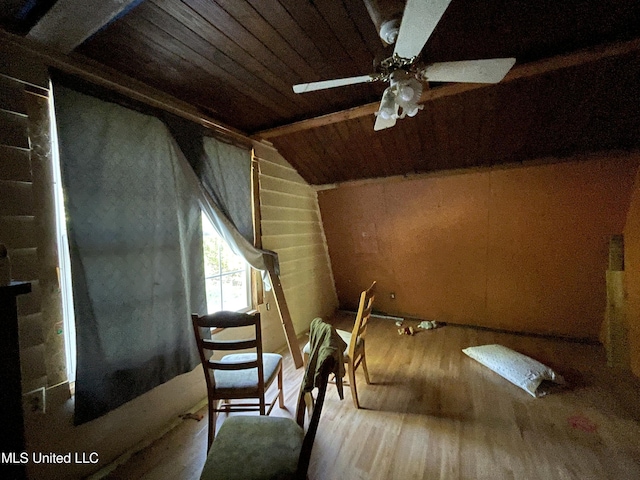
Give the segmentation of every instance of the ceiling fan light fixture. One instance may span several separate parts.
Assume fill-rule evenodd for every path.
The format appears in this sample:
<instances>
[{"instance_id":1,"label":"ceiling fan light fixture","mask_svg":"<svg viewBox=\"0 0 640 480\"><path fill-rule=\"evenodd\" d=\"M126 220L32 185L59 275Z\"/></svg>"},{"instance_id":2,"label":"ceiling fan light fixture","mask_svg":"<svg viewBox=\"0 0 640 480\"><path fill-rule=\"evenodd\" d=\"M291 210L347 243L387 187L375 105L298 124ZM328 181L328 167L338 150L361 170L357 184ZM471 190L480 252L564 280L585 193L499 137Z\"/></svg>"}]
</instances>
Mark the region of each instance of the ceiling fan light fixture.
<instances>
[{"instance_id":1,"label":"ceiling fan light fixture","mask_svg":"<svg viewBox=\"0 0 640 480\"><path fill-rule=\"evenodd\" d=\"M409 102L415 97L415 92L413 88L409 85L402 85L399 90L399 97L402 101Z\"/></svg>"},{"instance_id":2,"label":"ceiling fan light fixture","mask_svg":"<svg viewBox=\"0 0 640 480\"><path fill-rule=\"evenodd\" d=\"M402 109L402 112L398 118L404 118L405 116L414 117L423 106L418 104L421 98L423 86L421 82L414 78L405 78L396 82L395 87L398 92L396 101Z\"/></svg>"},{"instance_id":3,"label":"ceiling fan light fixture","mask_svg":"<svg viewBox=\"0 0 640 480\"><path fill-rule=\"evenodd\" d=\"M400 24L400 19L396 18L391 20L386 21L381 25L379 34L381 39L387 44L390 45L394 44L397 38L399 32Z\"/></svg>"},{"instance_id":4,"label":"ceiling fan light fixture","mask_svg":"<svg viewBox=\"0 0 640 480\"><path fill-rule=\"evenodd\" d=\"M423 108L423 105L416 105L409 109L403 109L404 114L405 114L410 117L414 117L418 112L420 110Z\"/></svg>"},{"instance_id":5,"label":"ceiling fan light fixture","mask_svg":"<svg viewBox=\"0 0 640 480\"><path fill-rule=\"evenodd\" d=\"M393 89L393 87L388 87L384 92L379 110L377 113L380 117L386 120L393 118L396 114L396 94Z\"/></svg>"}]
</instances>

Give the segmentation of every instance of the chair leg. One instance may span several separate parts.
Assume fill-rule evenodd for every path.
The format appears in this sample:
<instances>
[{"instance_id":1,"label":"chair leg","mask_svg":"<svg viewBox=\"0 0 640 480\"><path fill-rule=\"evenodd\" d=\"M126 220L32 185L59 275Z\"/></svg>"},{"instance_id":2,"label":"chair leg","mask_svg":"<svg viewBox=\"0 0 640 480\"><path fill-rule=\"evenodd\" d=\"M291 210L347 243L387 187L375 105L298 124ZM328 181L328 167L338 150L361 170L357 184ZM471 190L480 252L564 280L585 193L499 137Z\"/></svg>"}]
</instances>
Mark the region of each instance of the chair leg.
<instances>
[{"instance_id":1,"label":"chair leg","mask_svg":"<svg viewBox=\"0 0 640 480\"><path fill-rule=\"evenodd\" d=\"M371 384L370 380L367 366L365 353L364 348L362 352L361 362L363 369L363 371L365 378L367 384Z\"/></svg>"},{"instance_id":2,"label":"chair leg","mask_svg":"<svg viewBox=\"0 0 640 480\"><path fill-rule=\"evenodd\" d=\"M354 406L358 409L360 408L357 393L355 377L355 373L354 366L351 360L347 363L347 370L349 378L350 387L352 395Z\"/></svg>"},{"instance_id":3,"label":"chair leg","mask_svg":"<svg viewBox=\"0 0 640 480\"><path fill-rule=\"evenodd\" d=\"M282 366L280 366L280 369L278 373L278 386L279 394L278 392L279 403L279 407L281 408L285 408L284 394L283 387L283 373Z\"/></svg>"},{"instance_id":4,"label":"chair leg","mask_svg":"<svg viewBox=\"0 0 640 480\"><path fill-rule=\"evenodd\" d=\"M215 408L218 401L213 401L209 400L208 405L208 440L207 451L209 450L214 440L215 436L216 427L217 415Z\"/></svg>"}]
</instances>

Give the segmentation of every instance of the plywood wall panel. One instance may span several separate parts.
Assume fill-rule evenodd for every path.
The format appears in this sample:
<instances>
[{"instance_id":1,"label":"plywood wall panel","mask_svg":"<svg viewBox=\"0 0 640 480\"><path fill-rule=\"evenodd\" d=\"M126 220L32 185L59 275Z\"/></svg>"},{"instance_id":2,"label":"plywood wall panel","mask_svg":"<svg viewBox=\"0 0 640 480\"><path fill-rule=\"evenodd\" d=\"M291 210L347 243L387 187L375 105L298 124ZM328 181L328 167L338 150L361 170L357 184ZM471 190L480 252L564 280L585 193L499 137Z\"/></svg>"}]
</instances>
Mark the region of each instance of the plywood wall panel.
<instances>
[{"instance_id":1,"label":"plywood wall panel","mask_svg":"<svg viewBox=\"0 0 640 480\"><path fill-rule=\"evenodd\" d=\"M23 85L13 80L4 77L0 77L0 109L17 113L26 114L26 108L23 91Z\"/></svg>"},{"instance_id":2,"label":"plywood wall panel","mask_svg":"<svg viewBox=\"0 0 640 480\"><path fill-rule=\"evenodd\" d=\"M23 349L44 343L44 339L42 329L42 311L34 314L21 316L19 320L20 338L20 348Z\"/></svg>"},{"instance_id":3,"label":"plywood wall panel","mask_svg":"<svg viewBox=\"0 0 640 480\"><path fill-rule=\"evenodd\" d=\"M460 175L409 182L397 182L386 187L387 215L388 221L381 225L381 234L387 236L385 244L391 245L392 259L395 269L395 284L388 287L396 290L396 302L405 314L465 324L482 324L485 320L484 308L485 304L488 206L487 199L491 181L488 176L475 177ZM454 312L449 307L454 304L458 306Z\"/></svg>"},{"instance_id":4,"label":"plywood wall panel","mask_svg":"<svg viewBox=\"0 0 640 480\"><path fill-rule=\"evenodd\" d=\"M256 142L254 153L260 169L260 204L262 239L263 248L275 251L279 254L280 277L295 331L300 334L308 329L312 319L318 316L328 316L336 309L337 302L316 193L274 148ZM271 291L265 294L265 303L260 309L263 314L264 335L266 348L284 347L285 340Z\"/></svg>"},{"instance_id":5,"label":"plywood wall panel","mask_svg":"<svg viewBox=\"0 0 640 480\"><path fill-rule=\"evenodd\" d=\"M283 180L287 180L300 183L304 181L297 171L291 167L274 162L265 162L261 167L261 176L266 177L278 178Z\"/></svg>"},{"instance_id":6,"label":"plywood wall panel","mask_svg":"<svg viewBox=\"0 0 640 480\"><path fill-rule=\"evenodd\" d=\"M11 261L11 271L13 280L18 281L32 281L35 279L39 278L40 270L40 265L38 259L37 248L22 248L20 249L14 249L10 251Z\"/></svg>"},{"instance_id":7,"label":"plywood wall panel","mask_svg":"<svg viewBox=\"0 0 640 480\"><path fill-rule=\"evenodd\" d=\"M627 299L626 310L626 316L629 336L630 367L636 376L640 377L640 169L636 174L631 199L624 230L624 256L625 270L624 275L625 291Z\"/></svg>"},{"instance_id":8,"label":"plywood wall panel","mask_svg":"<svg viewBox=\"0 0 640 480\"><path fill-rule=\"evenodd\" d=\"M356 308L359 298L360 292L367 288L376 279L380 285L389 285L387 279L393 277L393 262L390 256L392 245L382 243L387 238L378 236L378 232L383 230L386 217L386 204L384 200L385 188L382 184L361 185L357 190L342 188L318 192L324 229L329 246L329 251L338 297L343 308ZM377 309L385 296L379 287L376 302Z\"/></svg>"},{"instance_id":9,"label":"plywood wall panel","mask_svg":"<svg viewBox=\"0 0 640 480\"><path fill-rule=\"evenodd\" d=\"M346 308L354 308L359 290L375 279L379 282L375 309L392 314L533 333L550 334L579 338L597 339L606 301L605 280L609 235L622 232L635 171L640 161L638 154L602 154L561 163L501 168L404 180L393 178L378 182L346 185L318 193L340 305Z\"/></svg>"},{"instance_id":10,"label":"plywood wall panel","mask_svg":"<svg viewBox=\"0 0 640 480\"><path fill-rule=\"evenodd\" d=\"M15 79L21 82L38 86L48 90L49 81L48 70L46 66L37 60L34 54L19 46L8 42L0 46L0 73L10 78Z\"/></svg>"},{"instance_id":11,"label":"plywood wall panel","mask_svg":"<svg viewBox=\"0 0 640 480\"><path fill-rule=\"evenodd\" d=\"M272 220L278 221L284 221L293 218L298 221L307 222L319 222L319 216L317 210L292 207L281 207L277 208L272 206L265 206L263 210L265 211Z\"/></svg>"},{"instance_id":12,"label":"plywood wall panel","mask_svg":"<svg viewBox=\"0 0 640 480\"><path fill-rule=\"evenodd\" d=\"M25 181L23 182L31 181L31 168L29 154L29 150L15 147L0 145L0 180Z\"/></svg>"},{"instance_id":13,"label":"plywood wall panel","mask_svg":"<svg viewBox=\"0 0 640 480\"><path fill-rule=\"evenodd\" d=\"M21 114L0 110L0 145L12 146L14 147L29 148L28 125L27 126L28 119L26 116Z\"/></svg>"},{"instance_id":14,"label":"plywood wall panel","mask_svg":"<svg viewBox=\"0 0 640 480\"><path fill-rule=\"evenodd\" d=\"M31 164L33 187L34 211L34 231L36 239L38 269L36 273L41 287L42 320L41 327L44 338L48 385L55 385L67 381L65 345L62 326L63 322L62 302L58 271L59 261L55 202L52 146L50 141L51 130L48 98L38 95L26 94L26 104L29 115L29 133L31 148Z\"/></svg>"},{"instance_id":15,"label":"plywood wall panel","mask_svg":"<svg viewBox=\"0 0 640 480\"><path fill-rule=\"evenodd\" d=\"M264 236L287 235L294 235L303 234L309 232L319 235L321 234L321 227L318 222L305 222L293 220L294 221L274 221L267 219L262 219L262 231Z\"/></svg>"},{"instance_id":16,"label":"plywood wall panel","mask_svg":"<svg viewBox=\"0 0 640 480\"><path fill-rule=\"evenodd\" d=\"M298 208L313 209L315 204L315 199L309 196L294 195L286 191L269 191L263 190L261 193L261 198L263 199L263 203L267 206L281 207Z\"/></svg>"},{"instance_id":17,"label":"plywood wall panel","mask_svg":"<svg viewBox=\"0 0 640 480\"><path fill-rule=\"evenodd\" d=\"M30 294L19 296L17 304L19 317L38 313L42 311L41 290L38 280L30 282L32 290Z\"/></svg>"},{"instance_id":18,"label":"plywood wall panel","mask_svg":"<svg viewBox=\"0 0 640 480\"><path fill-rule=\"evenodd\" d=\"M33 205L32 184L29 182L17 182L0 180L0 216L20 216L33 214Z\"/></svg>"},{"instance_id":19,"label":"plywood wall panel","mask_svg":"<svg viewBox=\"0 0 640 480\"><path fill-rule=\"evenodd\" d=\"M0 216L0 231L2 235L2 242L6 245L8 249L23 248L32 248L36 246L37 240L34 231L34 218L31 216Z\"/></svg>"},{"instance_id":20,"label":"plywood wall panel","mask_svg":"<svg viewBox=\"0 0 640 480\"><path fill-rule=\"evenodd\" d=\"M264 174L263 174L260 181L263 189L273 191L281 191L293 195L304 197L314 198L315 194L312 189L311 191L306 184L295 181L274 177Z\"/></svg>"},{"instance_id":21,"label":"plywood wall panel","mask_svg":"<svg viewBox=\"0 0 640 480\"><path fill-rule=\"evenodd\" d=\"M272 235L268 237L268 241L272 248L278 251L298 246L314 245L317 243L324 245L323 243L318 241L317 235L306 233L293 236ZM263 240L265 237L263 234Z\"/></svg>"},{"instance_id":22,"label":"plywood wall panel","mask_svg":"<svg viewBox=\"0 0 640 480\"><path fill-rule=\"evenodd\" d=\"M571 329L574 335L597 339L600 324L596 322L596 312L603 312L607 293L603 290L604 274L607 267L609 236L622 232L632 181L632 162L612 158L578 164L562 164L497 171L492 174L489 267L488 277L487 310L492 325L500 328L516 324L526 331L563 334L566 330L566 319L571 319Z\"/></svg>"}]
</instances>

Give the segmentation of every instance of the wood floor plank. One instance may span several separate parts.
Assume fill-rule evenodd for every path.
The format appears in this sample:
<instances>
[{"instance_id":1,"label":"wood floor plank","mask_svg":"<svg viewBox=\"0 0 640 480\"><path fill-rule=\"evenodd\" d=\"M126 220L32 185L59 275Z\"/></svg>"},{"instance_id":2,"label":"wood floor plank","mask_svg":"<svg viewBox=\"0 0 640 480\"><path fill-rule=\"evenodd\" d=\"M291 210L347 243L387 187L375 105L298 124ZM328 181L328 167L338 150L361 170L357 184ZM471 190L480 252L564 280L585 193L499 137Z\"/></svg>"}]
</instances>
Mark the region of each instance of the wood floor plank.
<instances>
[{"instance_id":1,"label":"wood floor plank","mask_svg":"<svg viewBox=\"0 0 640 480\"><path fill-rule=\"evenodd\" d=\"M328 391L310 465L309 478L313 480L360 479L382 480L397 479L546 479L640 479L640 380L627 373L607 368L603 347L546 338L524 336L456 326L446 326L408 336L399 336L393 320L373 318L368 331L367 356L372 385L366 385L362 373L357 373L359 398L364 409L353 409L348 386L341 401L332 385ZM147 480L165 478L198 479L205 458L206 440L206 409L201 409L202 421L187 420L113 472L109 479L139 478ZM553 367L568 380L569 385L541 398L535 398L463 354L465 346L499 343L524 353ZM275 408L271 415L292 417L302 369L294 369L290 357L285 357L286 410ZM350 329L352 318L342 313L332 320L339 328Z\"/></svg>"}]
</instances>

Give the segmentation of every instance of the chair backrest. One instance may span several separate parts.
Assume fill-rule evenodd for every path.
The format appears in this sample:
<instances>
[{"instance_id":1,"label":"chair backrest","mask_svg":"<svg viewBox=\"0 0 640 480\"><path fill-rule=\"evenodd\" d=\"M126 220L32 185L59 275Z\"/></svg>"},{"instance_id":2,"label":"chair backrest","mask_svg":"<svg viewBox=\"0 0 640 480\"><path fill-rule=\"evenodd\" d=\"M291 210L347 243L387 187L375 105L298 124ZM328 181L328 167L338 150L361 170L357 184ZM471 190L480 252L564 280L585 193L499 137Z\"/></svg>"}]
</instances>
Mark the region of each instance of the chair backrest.
<instances>
[{"instance_id":1,"label":"chair backrest","mask_svg":"<svg viewBox=\"0 0 640 480\"><path fill-rule=\"evenodd\" d=\"M375 297L376 280L374 281L370 287L362 292L361 294L357 313L348 350L349 357L353 359L355 355L355 351L359 341L365 336Z\"/></svg>"},{"instance_id":2,"label":"chair backrest","mask_svg":"<svg viewBox=\"0 0 640 480\"><path fill-rule=\"evenodd\" d=\"M258 393L263 393L265 389L260 315L258 312L244 313L225 311L221 311L212 314L201 316L192 313L192 320L201 361L205 372L208 391L215 396L216 387L215 382L214 370L245 370L257 368L258 378ZM223 330L238 327L253 327L254 332L252 338L237 340L214 340L206 332L212 329L214 334ZM222 352L229 351L247 350L251 349L255 352L255 356L246 361L234 363L226 363L212 358L216 351Z\"/></svg>"},{"instance_id":3,"label":"chair backrest","mask_svg":"<svg viewBox=\"0 0 640 480\"><path fill-rule=\"evenodd\" d=\"M317 384L317 394L314 400L310 392L305 391L304 384L301 386L296 411L296 421L303 429L305 421L305 412L312 410L300 453L296 475L296 479L303 480L306 478L313 446L318 427L326 393L329 375L333 372L337 371L337 364L334 357L327 357L319 367L319 381Z\"/></svg>"}]
</instances>

